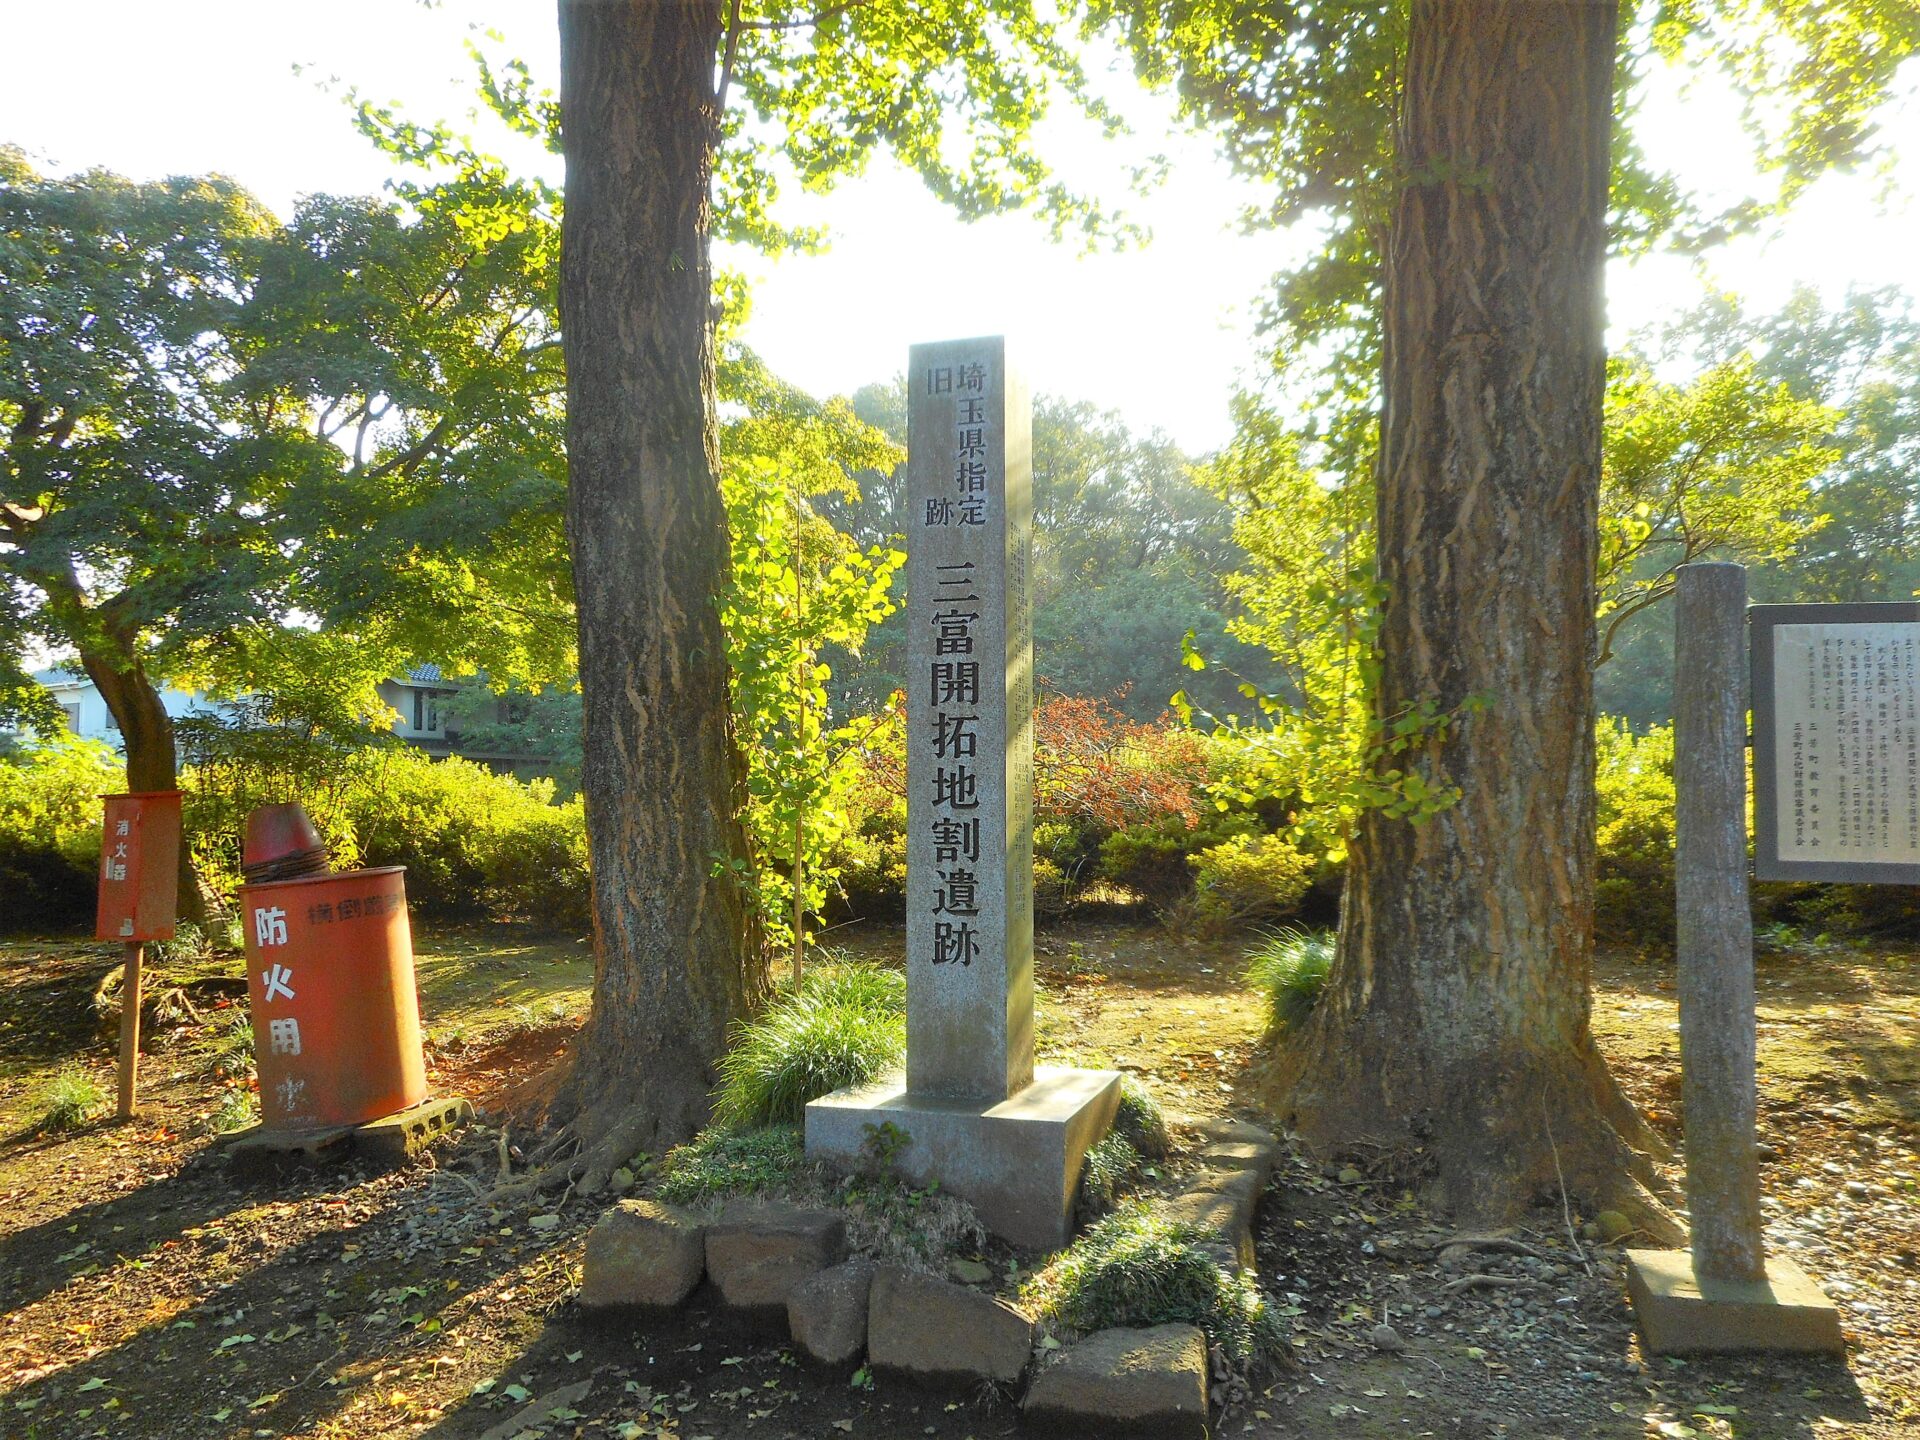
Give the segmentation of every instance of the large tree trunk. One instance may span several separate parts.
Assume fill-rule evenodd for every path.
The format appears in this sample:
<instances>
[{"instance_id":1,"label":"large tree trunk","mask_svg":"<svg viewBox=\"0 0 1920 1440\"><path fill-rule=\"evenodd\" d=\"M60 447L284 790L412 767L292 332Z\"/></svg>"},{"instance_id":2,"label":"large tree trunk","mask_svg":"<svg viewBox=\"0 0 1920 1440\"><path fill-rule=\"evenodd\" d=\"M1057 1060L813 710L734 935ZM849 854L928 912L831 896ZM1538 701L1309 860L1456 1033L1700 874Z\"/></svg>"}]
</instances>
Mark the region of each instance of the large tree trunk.
<instances>
[{"instance_id":1,"label":"large tree trunk","mask_svg":"<svg viewBox=\"0 0 1920 1440\"><path fill-rule=\"evenodd\" d=\"M684 1139L705 1121L728 1026L757 1003L767 980L759 946L749 942L750 909L734 869L748 854L740 817L745 777L729 717L726 645L716 601L728 573L728 534L718 483L718 442L709 260L710 176L716 133L714 70L722 24L719 0L560 0L561 96L566 175L561 307L568 376L569 532L575 577L584 714L584 768L596 938L595 1001L553 1108L589 1149L583 1183L592 1188L629 1155Z\"/></svg>"},{"instance_id":2,"label":"large tree trunk","mask_svg":"<svg viewBox=\"0 0 1920 1440\"><path fill-rule=\"evenodd\" d=\"M1603 272L1616 5L1582 0L1414 0L1398 145L1403 184L1392 215L1385 290L1383 439L1378 484L1379 565L1386 586L1378 705L1382 719L1424 699L1448 710L1480 697L1487 706L1414 757L1431 781L1460 787L1458 804L1417 824L1373 810L1360 824L1344 906L1339 960L1319 1011L1276 1070L1297 1125L1329 1145L1363 1139L1397 1148L1437 1182L1438 1199L1474 1221L1502 1221L1564 1181L1577 1195L1616 1202L1633 1195L1655 1140L1613 1083L1589 1033L1594 851L1592 644L1604 368Z\"/></svg>"}]
</instances>

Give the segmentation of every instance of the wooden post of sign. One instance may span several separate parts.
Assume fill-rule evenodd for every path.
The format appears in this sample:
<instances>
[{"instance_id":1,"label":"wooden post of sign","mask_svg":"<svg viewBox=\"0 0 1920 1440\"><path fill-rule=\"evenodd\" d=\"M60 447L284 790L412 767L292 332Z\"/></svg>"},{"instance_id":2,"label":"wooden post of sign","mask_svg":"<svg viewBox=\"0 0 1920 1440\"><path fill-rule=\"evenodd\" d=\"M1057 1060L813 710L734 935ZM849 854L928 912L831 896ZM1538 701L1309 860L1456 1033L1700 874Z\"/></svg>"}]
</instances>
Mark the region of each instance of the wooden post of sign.
<instances>
[{"instance_id":1,"label":"wooden post of sign","mask_svg":"<svg viewBox=\"0 0 1920 1440\"><path fill-rule=\"evenodd\" d=\"M121 994L122 1007L118 1079L118 1117L123 1121L133 1118L136 1102L144 946L138 942L124 945L124 973Z\"/></svg>"}]
</instances>

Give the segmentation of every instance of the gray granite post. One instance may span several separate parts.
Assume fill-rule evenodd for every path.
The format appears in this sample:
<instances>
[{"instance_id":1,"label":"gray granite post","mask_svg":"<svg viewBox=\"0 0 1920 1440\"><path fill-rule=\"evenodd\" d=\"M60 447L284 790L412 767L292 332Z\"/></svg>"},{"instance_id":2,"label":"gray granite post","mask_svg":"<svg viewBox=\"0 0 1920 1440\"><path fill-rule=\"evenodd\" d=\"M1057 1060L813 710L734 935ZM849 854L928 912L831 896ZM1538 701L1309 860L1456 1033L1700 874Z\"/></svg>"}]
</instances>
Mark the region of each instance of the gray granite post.
<instances>
[{"instance_id":1,"label":"gray granite post","mask_svg":"<svg viewBox=\"0 0 1920 1440\"><path fill-rule=\"evenodd\" d=\"M1677 959L1690 1252L1627 1251L1628 1289L1647 1349L1660 1354L1760 1350L1838 1352L1845 1348L1836 1308L1790 1260L1764 1256L1756 1136L1756 996L1748 889L1746 803L1746 593L1743 567L1729 563L1684 565L1678 572L1675 624L1675 739Z\"/></svg>"},{"instance_id":2,"label":"gray granite post","mask_svg":"<svg viewBox=\"0 0 1920 1440\"><path fill-rule=\"evenodd\" d=\"M908 1090L916 1096L997 1102L1027 1086L1033 1075L1032 828L1032 649L1029 594L1031 542L1031 404L1025 385L1007 366L1003 339L996 337L914 346L910 353L907 614L907 858Z\"/></svg>"},{"instance_id":3,"label":"gray granite post","mask_svg":"<svg viewBox=\"0 0 1920 1440\"><path fill-rule=\"evenodd\" d=\"M1756 1134L1756 1022L1752 929L1749 902L1746 811L1745 576L1737 563L1684 565L1679 571L1676 597L1675 716L1677 957L1687 1189L1695 1274L1740 1281L1764 1275Z\"/></svg>"},{"instance_id":4,"label":"gray granite post","mask_svg":"<svg viewBox=\"0 0 1920 1440\"><path fill-rule=\"evenodd\" d=\"M914 1184L936 1183L972 1202L988 1229L1019 1245L1054 1249L1070 1236L1074 1192L1085 1151L1109 1126L1119 1100L1118 1072L1035 1066L1033 1052L1031 494L1030 399L1000 337L916 345L910 351L907 530L907 1053L905 1074L817 1099L805 1110L808 1154L841 1166L872 1165L879 1156Z\"/></svg>"}]
</instances>

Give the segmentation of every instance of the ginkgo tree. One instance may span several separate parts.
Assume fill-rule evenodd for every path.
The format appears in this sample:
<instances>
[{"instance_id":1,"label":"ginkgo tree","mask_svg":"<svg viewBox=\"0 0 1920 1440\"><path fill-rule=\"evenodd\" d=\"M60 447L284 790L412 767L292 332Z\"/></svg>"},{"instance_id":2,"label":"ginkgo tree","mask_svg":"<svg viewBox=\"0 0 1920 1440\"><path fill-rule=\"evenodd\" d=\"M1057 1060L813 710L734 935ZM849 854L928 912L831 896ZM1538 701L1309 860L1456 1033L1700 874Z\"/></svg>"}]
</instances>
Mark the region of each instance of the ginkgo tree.
<instances>
[{"instance_id":1,"label":"ginkgo tree","mask_svg":"<svg viewBox=\"0 0 1920 1440\"><path fill-rule=\"evenodd\" d=\"M1408 1158L1464 1216L1499 1223L1556 1186L1634 1210L1658 1234L1673 1224L1643 1191L1659 1141L1613 1083L1590 1029L1594 851L1593 667L1606 374L1603 281L1607 256L1669 244L1698 248L1762 222L1826 169L1874 154L1876 106L1920 40L1920 12L1901 0L1340 0L1277 8L1233 0L1096 0L1095 19L1122 32L1147 80L1173 85L1188 115L1217 129L1229 159L1266 188L1255 221L1317 220L1320 248L1275 285L1269 313L1293 379L1325 402L1306 437L1371 485L1376 625L1368 765L1461 799L1425 816L1386 804L1358 816L1336 965L1314 1018L1281 1048L1273 1097L1308 1139L1336 1147L1360 1137ZM1644 69L1665 62L1744 92L1767 193L1708 209L1645 161L1631 123ZM1451 721L1399 749L1394 727L1421 708Z\"/></svg>"},{"instance_id":2,"label":"ginkgo tree","mask_svg":"<svg viewBox=\"0 0 1920 1440\"><path fill-rule=\"evenodd\" d=\"M592 1190L631 1155L684 1137L705 1121L729 1025L755 1006L768 983L764 955L747 938L755 903L736 878L751 862L746 822L748 780L732 715L721 607L734 557L721 487L711 242L719 235L765 245L791 242L771 207L782 176L819 189L886 148L964 215L1033 205L1059 228L1098 232L1106 217L1049 177L1030 140L1049 103L1063 99L1104 120L1053 10L1025 0L982 6L952 1L817 6L782 0L561 0L558 105L520 69L501 68L496 85L518 104L529 130L557 140L567 165L560 293L568 372L569 509L584 708L584 774L596 917L595 1005L545 1110L582 1148L577 1178Z\"/></svg>"}]
</instances>

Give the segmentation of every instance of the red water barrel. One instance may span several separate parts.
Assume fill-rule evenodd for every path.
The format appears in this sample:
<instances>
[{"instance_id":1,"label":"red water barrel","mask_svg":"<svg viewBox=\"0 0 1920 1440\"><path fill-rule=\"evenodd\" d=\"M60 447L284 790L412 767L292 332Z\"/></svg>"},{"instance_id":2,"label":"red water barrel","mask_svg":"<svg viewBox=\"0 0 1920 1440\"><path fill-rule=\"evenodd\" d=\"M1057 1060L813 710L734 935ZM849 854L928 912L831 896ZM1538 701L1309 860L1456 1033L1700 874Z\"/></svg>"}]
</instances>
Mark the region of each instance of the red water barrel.
<instances>
[{"instance_id":1,"label":"red water barrel","mask_svg":"<svg viewBox=\"0 0 1920 1440\"><path fill-rule=\"evenodd\" d=\"M425 1071L402 867L387 867L243 885L240 894L263 1121L271 1130L302 1131L364 1123L412 1106L425 1098Z\"/></svg>"}]
</instances>

